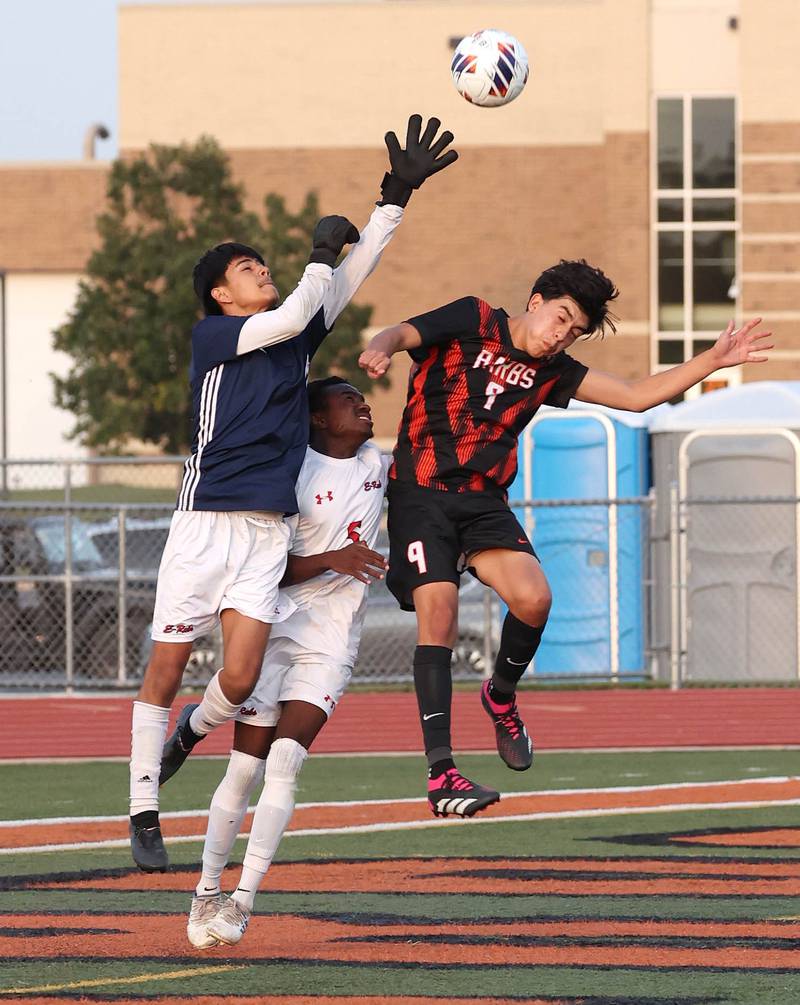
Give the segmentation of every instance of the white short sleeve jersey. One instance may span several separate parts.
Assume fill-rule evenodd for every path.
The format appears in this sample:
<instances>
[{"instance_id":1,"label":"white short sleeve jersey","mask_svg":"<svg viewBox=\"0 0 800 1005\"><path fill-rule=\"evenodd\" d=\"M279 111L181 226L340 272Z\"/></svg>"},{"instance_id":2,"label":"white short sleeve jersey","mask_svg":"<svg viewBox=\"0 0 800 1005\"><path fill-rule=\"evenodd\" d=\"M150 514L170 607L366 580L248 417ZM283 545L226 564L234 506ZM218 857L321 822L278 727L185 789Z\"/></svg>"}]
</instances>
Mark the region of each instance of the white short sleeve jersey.
<instances>
[{"instance_id":1,"label":"white short sleeve jersey","mask_svg":"<svg viewBox=\"0 0 800 1005\"><path fill-rule=\"evenodd\" d=\"M370 547L375 546L381 521L388 459L372 443L365 443L353 458L333 458L308 448L296 487L299 512L291 552L300 556L314 555L346 547L352 541L361 540ZM287 621L272 627L271 638L291 638L309 653L309 662L320 662L322 656L339 665L352 665L356 659L365 609L368 586L351 577L330 571L283 590L299 608Z\"/></svg>"}]
</instances>

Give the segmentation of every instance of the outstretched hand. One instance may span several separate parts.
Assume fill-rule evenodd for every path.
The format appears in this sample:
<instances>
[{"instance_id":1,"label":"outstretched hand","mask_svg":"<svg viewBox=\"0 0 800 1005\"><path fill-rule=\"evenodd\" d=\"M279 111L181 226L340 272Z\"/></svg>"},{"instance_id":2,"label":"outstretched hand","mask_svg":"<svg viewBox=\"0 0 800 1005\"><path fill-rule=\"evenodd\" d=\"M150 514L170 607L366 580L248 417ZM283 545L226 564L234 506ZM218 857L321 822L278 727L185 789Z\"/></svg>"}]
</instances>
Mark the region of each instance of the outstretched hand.
<instances>
[{"instance_id":1,"label":"outstretched hand","mask_svg":"<svg viewBox=\"0 0 800 1005\"><path fill-rule=\"evenodd\" d=\"M725 331L721 333L711 350L717 369L748 363L768 362L768 355L759 355L775 347L774 343L764 341L772 338L772 332L754 332L762 319L756 317L736 331L733 320L729 323Z\"/></svg>"},{"instance_id":2,"label":"outstretched hand","mask_svg":"<svg viewBox=\"0 0 800 1005\"><path fill-rule=\"evenodd\" d=\"M422 133L422 117L418 114L412 114L408 120L405 150L402 148L394 131L388 132L385 136L385 142L388 150L392 174L413 188L418 189L426 179L450 165L459 157L455 149L445 150L455 138L450 131L444 131L437 140L435 138L441 124L438 118L430 118Z\"/></svg>"}]
</instances>

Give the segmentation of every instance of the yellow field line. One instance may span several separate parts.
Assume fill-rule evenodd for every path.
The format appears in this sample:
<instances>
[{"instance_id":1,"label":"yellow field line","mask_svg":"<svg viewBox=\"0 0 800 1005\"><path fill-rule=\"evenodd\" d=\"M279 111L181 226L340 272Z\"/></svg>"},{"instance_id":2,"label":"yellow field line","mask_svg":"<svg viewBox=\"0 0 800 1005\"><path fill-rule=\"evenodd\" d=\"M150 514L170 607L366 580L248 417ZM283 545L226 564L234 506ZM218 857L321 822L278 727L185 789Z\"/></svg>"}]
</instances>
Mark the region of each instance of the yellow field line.
<instances>
[{"instance_id":1,"label":"yellow field line","mask_svg":"<svg viewBox=\"0 0 800 1005\"><path fill-rule=\"evenodd\" d=\"M220 965L216 966L207 966L190 969L149 974L131 977L87 980L61 984L55 984L24 988L0 989L0 995L14 995L62 991L83 988L122 984L145 983L157 980L168 980L196 976L202 974L216 973L238 969L242 969L242 965Z\"/></svg>"}]
</instances>

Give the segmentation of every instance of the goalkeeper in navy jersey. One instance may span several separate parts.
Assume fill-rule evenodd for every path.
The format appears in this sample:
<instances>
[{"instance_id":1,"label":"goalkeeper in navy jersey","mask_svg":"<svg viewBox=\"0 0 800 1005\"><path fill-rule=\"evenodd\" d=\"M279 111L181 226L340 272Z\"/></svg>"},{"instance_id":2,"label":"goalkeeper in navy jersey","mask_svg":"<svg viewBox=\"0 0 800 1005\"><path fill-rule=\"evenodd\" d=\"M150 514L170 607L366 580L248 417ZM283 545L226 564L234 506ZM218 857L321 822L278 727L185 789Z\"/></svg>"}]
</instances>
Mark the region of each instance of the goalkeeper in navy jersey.
<instances>
[{"instance_id":1,"label":"goalkeeper in navy jersey","mask_svg":"<svg viewBox=\"0 0 800 1005\"><path fill-rule=\"evenodd\" d=\"M588 368L565 353L579 337L616 328L608 307L618 291L604 273L582 261L563 261L543 273L534 284L524 313L513 316L474 297L466 297L378 333L358 359L371 378L385 374L394 353L406 349L415 362L388 481L390 555L387 585L404 609L417 611L418 634L414 660L414 679L429 770L428 797L433 814L470 816L499 800L499 794L464 777L455 766L451 745L451 652L457 636L458 588L461 571L466 569L495 591L508 606L493 675L481 688L481 701L494 726L498 753L510 769L525 770L532 764L533 746L516 704L516 687L539 646L551 605L550 589L529 539L508 506L506 492L516 473L518 436L542 404L565 408L571 398L637 412L669 400L723 367L765 361L770 333L756 333L757 318L736 331L733 321L711 348L677 367L637 380L625 380Z\"/></svg>"},{"instance_id":2,"label":"goalkeeper in navy jersey","mask_svg":"<svg viewBox=\"0 0 800 1005\"><path fill-rule=\"evenodd\" d=\"M220 244L203 255L193 270L194 287L206 315L193 329L190 377L193 402L192 445L159 571L152 633L154 648L133 711L130 775L130 834L133 859L143 871L163 871L169 866L158 819L158 788L164 772L175 771L195 743L215 727L234 717L257 683L271 625L286 620L296 605L277 590L285 570L290 533L284 517L297 513L295 486L308 443L307 374L311 359L338 316L378 262L414 189L457 158L449 131L437 136L440 121L430 118L423 133L420 115L410 117L404 149L393 132L385 136L392 170L383 177L380 200L362 234L344 217L325 217L316 226L310 260L296 289L282 304L266 263L257 250L237 243ZM164 745L170 709L195 640L220 623L223 637L224 666L211 681L199 706L183 720ZM354 246L338 269L332 268L346 243Z\"/></svg>"}]
</instances>

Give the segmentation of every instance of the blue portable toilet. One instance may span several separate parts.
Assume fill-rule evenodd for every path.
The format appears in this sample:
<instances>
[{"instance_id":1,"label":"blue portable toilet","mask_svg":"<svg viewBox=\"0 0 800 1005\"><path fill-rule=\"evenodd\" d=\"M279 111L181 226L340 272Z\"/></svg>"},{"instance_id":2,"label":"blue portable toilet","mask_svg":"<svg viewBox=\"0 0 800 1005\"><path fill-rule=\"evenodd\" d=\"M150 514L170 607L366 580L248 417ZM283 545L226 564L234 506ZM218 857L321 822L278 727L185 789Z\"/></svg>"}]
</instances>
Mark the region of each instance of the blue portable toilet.
<instances>
[{"instance_id":1,"label":"blue portable toilet","mask_svg":"<svg viewBox=\"0 0 800 1005\"><path fill-rule=\"evenodd\" d=\"M646 674L644 572L648 514L641 504L608 505L596 504L523 508L516 513L533 542L551 586L554 604L533 668L535 676L642 676ZM509 492L509 500L597 500L630 498L646 496L650 486L648 414L629 413L573 402L567 410L543 408L526 428L519 445L519 470Z\"/></svg>"}]
</instances>

